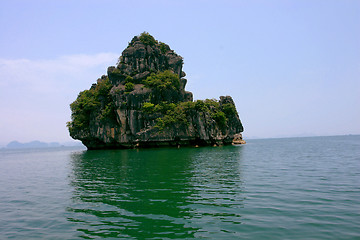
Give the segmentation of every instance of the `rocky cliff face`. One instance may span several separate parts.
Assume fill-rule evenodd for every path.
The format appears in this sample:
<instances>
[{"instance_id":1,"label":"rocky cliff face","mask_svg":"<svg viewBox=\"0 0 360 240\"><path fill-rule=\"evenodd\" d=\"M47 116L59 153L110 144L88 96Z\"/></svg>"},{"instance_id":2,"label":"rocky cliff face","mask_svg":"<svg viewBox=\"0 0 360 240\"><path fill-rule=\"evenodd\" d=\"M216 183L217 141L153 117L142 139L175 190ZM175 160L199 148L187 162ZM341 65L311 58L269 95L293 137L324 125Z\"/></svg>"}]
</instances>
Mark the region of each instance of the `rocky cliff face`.
<instances>
[{"instance_id":1,"label":"rocky cliff face","mask_svg":"<svg viewBox=\"0 0 360 240\"><path fill-rule=\"evenodd\" d=\"M193 93L185 91L186 82L185 74L182 70L183 59L165 44L157 41L148 33L144 33L139 36L133 38L129 45L123 52L116 66L108 67L107 76L103 76L88 90L81 92L75 102L71 103L72 121L67 124L72 138L81 140L88 149L126 148L143 147L195 145L216 145L231 144L234 138L238 139L243 129L233 101L230 96L222 97L218 100L211 99L193 101Z\"/></svg>"}]
</instances>

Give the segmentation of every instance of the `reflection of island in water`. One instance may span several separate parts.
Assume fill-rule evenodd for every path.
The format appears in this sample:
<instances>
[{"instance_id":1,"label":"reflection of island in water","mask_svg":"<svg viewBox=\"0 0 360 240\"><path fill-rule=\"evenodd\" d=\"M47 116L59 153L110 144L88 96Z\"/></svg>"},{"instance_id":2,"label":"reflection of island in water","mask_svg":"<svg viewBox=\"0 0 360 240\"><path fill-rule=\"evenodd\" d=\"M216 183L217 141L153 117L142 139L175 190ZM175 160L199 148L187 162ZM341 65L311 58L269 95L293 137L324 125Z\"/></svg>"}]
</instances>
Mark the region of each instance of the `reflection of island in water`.
<instances>
[{"instance_id":1,"label":"reflection of island in water","mask_svg":"<svg viewBox=\"0 0 360 240\"><path fill-rule=\"evenodd\" d=\"M72 155L72 163L73 173L70 177L70 182L74 189L72 205L68 207L69 216L68 220L79 224L77 228L82 237L123 237L150 238L154 237L163 238L194 238L210 227L229 221L240 223L239 209L242 205L240 170L239 168L241 147L228 147L218 148L147 149L139 150L89 151Z\"/></svg>"}]
</instances>

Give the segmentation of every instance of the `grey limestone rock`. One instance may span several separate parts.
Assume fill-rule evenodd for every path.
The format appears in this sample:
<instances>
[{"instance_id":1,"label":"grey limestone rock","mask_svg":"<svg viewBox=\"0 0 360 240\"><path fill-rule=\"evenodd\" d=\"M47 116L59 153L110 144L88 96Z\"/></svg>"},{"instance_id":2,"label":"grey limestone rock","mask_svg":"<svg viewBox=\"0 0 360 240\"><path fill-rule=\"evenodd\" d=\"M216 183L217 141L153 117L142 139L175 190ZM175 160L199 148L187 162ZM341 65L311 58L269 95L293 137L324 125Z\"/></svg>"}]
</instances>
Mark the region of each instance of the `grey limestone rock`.
<instances>
[{"instance_id":1,"label":"grey limestone rock","mask_svg":"<svg viewBox=\"0 0 360 240\"><path fill-rule=\"evenodd\" d=\"M98 149L123 148L199 145L218 145L231 144L235 138L239 140L243 127L235 107L233 99L229 96L223 96L218 100L193 101L193 94L185 90L187 80L183 78L187 75L182 71L183 59L165 44L157 41L149 42L140 40L143 35L134 37L120 57L117 66L110 66L107 71L107 76L103 76L94 84L89 91L97 92L93 94L95 103L89 111L77 110L86 108L77 108L80 101L79 99L72 104L72 122L68 123L70 134L73 138L81 140L88 149ZM146 78L165 71L175 74L179 82L178 87L159 90L146 85ZM97 89L108 80L107 95ZM151 107L152 111L147 111L144 107L147 103ZM79 123L80 115L87 120ZM157 110L168 106L170 110Z\"/></svg>"}]
</instances>

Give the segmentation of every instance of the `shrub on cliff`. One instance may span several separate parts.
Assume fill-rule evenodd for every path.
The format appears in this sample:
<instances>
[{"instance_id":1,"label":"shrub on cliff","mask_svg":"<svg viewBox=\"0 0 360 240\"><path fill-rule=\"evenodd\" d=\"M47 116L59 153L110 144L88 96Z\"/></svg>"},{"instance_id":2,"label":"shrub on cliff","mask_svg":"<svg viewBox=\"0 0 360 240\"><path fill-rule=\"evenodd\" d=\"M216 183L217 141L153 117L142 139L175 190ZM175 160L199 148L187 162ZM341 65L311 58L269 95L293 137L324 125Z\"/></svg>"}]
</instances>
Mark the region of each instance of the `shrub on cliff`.
<instances>
[{"instance_id":1,"label":"shrub on cliff","mask_svg":"<svg viewBox=\"0 0 360 240\"><path fill-rule=\"evenodd\" d=\"M156 90L162 91L167 89L172 90L178 90L180 86L179 76L171 71L169 70L165 70L165 71L157 73L152 73L149 77L144 80L143 79L143 84L147 87Z\"/></svg>"},{"instance_id":2,"label":"shrub on cliff","mask_svg":"<svg viewBox=\"0 0 360 240\"><path fill-rule=\"evenodd\" d=\"M133 77L129 76L128 76L125 78L125 82L128 83L129 82L134 83L134 81Z\"/></svg>"},{"instance_id":3,"label":"shrub on cliff","mask_svg":"<svg viewBox=\"0 0 360 240\"><path fill-rule=\"evenodd\" d=\"M71 112L72 110L72 116L71 114L72 121L67 124L71 134L71 130L86 128L89 126L90 116L91 112L98 108L100 104L100 102L98 101L94 90L90 89L91 90L85 90L79 93L78 97L77 98L74 102L70 104Z\"/></svg>"},{"instance_id":4,"label":"shrub on cliff","mask_svg":"<svg viewBox=\"0 0 360 240\"><path fill-rule=\"evenodd\" d=\"M220 128L224 128L226 126L227 120L225 113L221 111L214 112L212 116L213 118L220 127Z\"/></svg>"},{"instance_id":5,"label":"shrub on cliff","mask_svg":"<svg viewBox=\"0 0 360 240\"><path fill-rule=\"evenodd\" d=\"M114 107L111 97L109 93L112 87L112 86L107 77L99 80L97 84L92 86L89 90L85 90L79 93L77 98L70 106L72 113L71 117L72 121L67 123L70 132L77 130L88 130L90 122L90 117L93 112L100 111L100 115L99 116L101 120L111 120L115 118Z\"/></svg>"},{"instance_id":6,"label":"shrub on cliff","mask_svg":"<svg viewBox=\"0 0 360 240\"><path fill-rule=\"evenodd\" d=\"M166 127L169 127L173 125L188 125L187 115L182 104L185 102L182 102L177 104L171 103L165 103L159 104L155 106L155 111L158 112L162 113L162 117L156 119L156 123L155 128L162 130Z\"/></svg>"},{"instance_id":7,"label":"shrub on cliff","mask_svg":"<svg viewBox=\"0 0 360 240\"><path fill-rule=\"evenodd\" d=\"M234 104L224 104L221 108L218 101L214 99L208 99L204 100L197 100L194 102L182 102L174 103L162 102L156 105L147 101L143 104L142 111L148 114L152 114L157 113L161 116L157 118L155 127L159 130L163 130L167 127L184 125L188 125L192 115L197 112L201 112L209 114L213 120L215 120L216 124L222 129L226 126L229 117L234 116L231 114L236 114L236 110Z\"/></svg>"},{"instance_id":8,"label":"shrub on cliff","mask_svg":"<svg viewBox=\"0 0 360 240\"><path fill-rule=\"evenodd\" d=\"M134 90L134 84L131 82L127 82L125 85L125 92L130 92Z\"/></svg>"},{"instance_id":9,"label":"shrub on cliff","mask_svg":"<svg viewBox=\"0 0 360 240\"><path fill-rule=\"evenodd\" d=\"M154 111L154 109L155 105L149 102L145 102L144 104L143 102L142 111L143 111L149 114L153 113Z\"/></svg>"},{"instance_id":10,"label":"shrub on cliff","mask_svg":"<svg viewBox=\"0 0 360 240\"><path fill-rule=\"evenodd\" d=\"M112 85L109 80L108 77L104 77L104 78L98 80L94 90L97 97L104 97L108 98L110 97L109 93L110 89L111 91ZM110 100L109 98L108 100Z\"/></svg>"},{"instance_id":11,"label":"shrub on cliff","mask_svg":"<svg viewBox=\"0 0 360 240\"><path fill-rule=\"evenodd\" d=\"M195 110L203 112L208 111L208 109L205 103L203 102L205 101L200 100L196 100L194 106L194 108Z\"/></svg>"},{"instance_id":12,"label":"shrub on cliff","mask_svg":"<svg viewBox=\"0 0 360 240\"><path fill-rule=\"evenodd\" d=\"M157 73L153 73L148 77L141 82L148 88L152 90L151 98L151 102L155 104L161 103L163 101L178 102L180 97L179 95L180 83L179 76L171 71L167 70L162 72Z\"/></svg>"},{"instance_id":13,"label":"shrub on cliff","mask_svg":"<svg viewBox=\"0 0 360 240\"><path fill-rule=\"evenodd\" d=\"M207 99L205 100L204 101L205 105L210 109L218 109L220 105L219 106L219 102L215 99Z\"/></svg>"},{"instance_id":14,"label":"shrub on cliff","mask_svg":"<svg viewBox=\"0 0 360 240\"><path fill-rule=\"evenodd\" d=\"M152 46L156 44L157 44L157 42L154 37L147 32L143 32L139 37L139 40L146 45L148 45Z\"/></svg>"},{"instance_id":15,"label":"shrub on cliff","mask_svg":"<svg viewBox=\"0 0 360 240\"><path fill-rule=\"evenodd\" d=\"M235 107L234 105L230 103L227 103L222 105L222 110L225 114L227 118L229 118L236 115L237 112Z\"/></svg>"},{"instance_id":16,"label":"shrub on cliff","mask_svg":"<svg viewBox=\"0 0 360 240\"><path fill-rule=\"evenodd\" d=\"M159 104L155 105L154 111L157 112L161 112L159 113L165 114L170 111L173 111L177 106L177 105L173 103L162 102Z\"/></svg>"},{"instance_id":17,"label":"shrub on cliff","mask_svg":"<svg viewBox=\"0 0 360 240\"><path fill-rule=\"evenodd\" d=\"M162 54L165 54L168 50L169 52L170 48L169 45L166 44L162 42L159 42L159 47Z\"/></svg>"}]
</instances>

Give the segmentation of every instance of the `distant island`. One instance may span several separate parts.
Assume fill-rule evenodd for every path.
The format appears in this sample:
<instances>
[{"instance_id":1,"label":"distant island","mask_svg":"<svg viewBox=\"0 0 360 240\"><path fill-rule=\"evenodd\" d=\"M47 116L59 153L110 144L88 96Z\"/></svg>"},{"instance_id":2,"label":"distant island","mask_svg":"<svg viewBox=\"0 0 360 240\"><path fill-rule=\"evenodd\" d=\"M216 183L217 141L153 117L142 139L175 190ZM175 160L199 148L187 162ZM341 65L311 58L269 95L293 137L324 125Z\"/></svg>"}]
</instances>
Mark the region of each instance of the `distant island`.
<instances>
[{"instance_id":1,"label":"distant island","mask_svg":"<svg viewBox=\"0 0 360 240\"><path fill-rule=\"evenodd\" d=\"M157 41L149 33L145 32L139 36L135 36L121 55L116 66L110 66L107 71L107 75L103 75L90 89L80 92L76 100L70 106L72 112L71 119L67 124L71 137L79 140L89 149L103 149L172 146L214 146L232 144L242 144L246 142L242 139L243 126L237 113L233 99L229 96L221 96L219 100L211 99L193 101L193 93L184 90L187 82L186 75L182 70L183 58L174 52L167 44Z\"/></svg>"},{"instance_id":2,"label":"distant island","mask_svg":"<svg viewBox=\"0 0 360 240\"><path fill-rule=\"evenodd\" d=\"M65 147L82 146L82 144L78 142L64 143L54 142L46 143L48 142L43 142L36 140L33 141L24 143L23 143L16 141L11 141L11 142L7 144L5 148L10 149L22 149L27 148L25 149L36 148L50 148Z\"/></svg>"}]
</instances>

